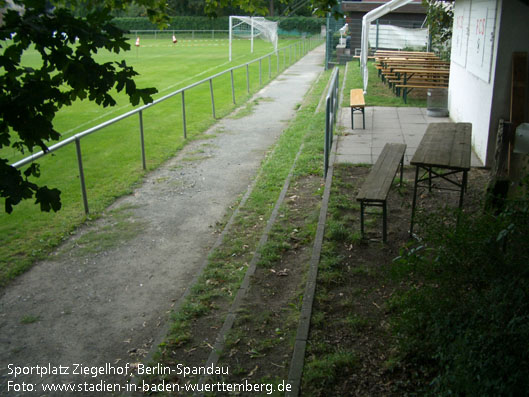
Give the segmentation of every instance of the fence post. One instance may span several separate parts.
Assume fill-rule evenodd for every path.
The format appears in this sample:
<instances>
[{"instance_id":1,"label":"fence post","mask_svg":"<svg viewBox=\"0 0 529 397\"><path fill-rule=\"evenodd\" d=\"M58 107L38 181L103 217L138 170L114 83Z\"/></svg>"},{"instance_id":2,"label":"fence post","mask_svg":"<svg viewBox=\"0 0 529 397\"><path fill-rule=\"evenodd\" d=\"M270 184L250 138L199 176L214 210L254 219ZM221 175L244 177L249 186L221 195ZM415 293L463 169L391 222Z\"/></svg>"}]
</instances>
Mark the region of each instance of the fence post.
<instances>
[{"instance_id":1,"label":"fence post","mask_svg":"<svg viewBox=\"0 0 529 397\"><path fill-rule=\"evenodd\" d=\"M78 163L79 172L81 187L82 194L85 213L85 214L89 214L89 209L88 205L86 187L83 167L81 149L80 142L80 138L76 137L75 141L76 145L76 148Z\"/></svg>"},{"instance_id":2,"label":"fence post","mask_svg":"<svg viewBox=\"0 0 529 397\"><path fill-rule=\"evenodd\" d=\"M250 89L249 72L249 65L247 62L246 67L246 73L247 89L247 93L250 93Z\"/></svg>"},{"instance_id":3,"label":"fence post","mask_svg":"<svg viewBox=\"0 0 529 397\"><path fill-rule=\"evenodd\" d=\"M216 119L215 109L214 94L213 88L212 79L209 79L210 89L211 97L212 109L212 113L213 119Z\"/></svg>"},{"instance_id":4,"label":"fence post","mask_svg":"<svg viewBox=\"0 0 529 397\"><path fill-rule=\"evenodd\" d=\"M378 51L379 43L379 19L377 19L376 22L376 49L374 50Z\"/></svg>"},{"instance_id":5,"label":"fence post","mask_svg":"<svg viewBox=\"0 0 529 397\"><path fill-rule=\"evenodd\" d=\"M143 118L143 114L141 109L138 114L139 114L140 132L141 151L142 157L142 162L143 170L146 170L146 159L145 152L144 135Z\"/></svg>"},{"instance_id":6,"label":"fence post","mask_svg":"<svg viewBox=\"0 0 529 397\"><path fill-rule=\"evenodd\" d=\"M325 128L324 151L324 177L328 176L327 175L328 166L329 158L329 143L330 139L329 135L331 134L330 127L330 98L327 98L326 105L326 117Z\"/></svg>"},{"instance_id":7,"label":"fence post","mask_svg":"<svg viewBox=\"0 0 529 397\"><path fill-rule=\"evenodd\" d=\"M231 82L232 94L233 104L236 104L235 95L234 82L234 78L233 69L230 70L231 78Z\"/></svg>"},{"instance_id":8,"label":"fence post","mask_svg":"<svg viewBox=\"0 0 529 397\"><path fill-rule=\"evenodd\" d=\"M182 96L182 111L183 123L183 127L184 139L187 139L186 123L186 119L185 102L185 92L184 90L181 92Z\"/></svg>"},{"instance_id":9,"label":"fence post","mask_svg":"<svg viewBox=\"0 0 529 397\"><path fill-rule=\"evenodd\" d=\"M259 83L261 87L262 85L262 58L260 58L259 61Z\"/></svg>"}]
</instances>

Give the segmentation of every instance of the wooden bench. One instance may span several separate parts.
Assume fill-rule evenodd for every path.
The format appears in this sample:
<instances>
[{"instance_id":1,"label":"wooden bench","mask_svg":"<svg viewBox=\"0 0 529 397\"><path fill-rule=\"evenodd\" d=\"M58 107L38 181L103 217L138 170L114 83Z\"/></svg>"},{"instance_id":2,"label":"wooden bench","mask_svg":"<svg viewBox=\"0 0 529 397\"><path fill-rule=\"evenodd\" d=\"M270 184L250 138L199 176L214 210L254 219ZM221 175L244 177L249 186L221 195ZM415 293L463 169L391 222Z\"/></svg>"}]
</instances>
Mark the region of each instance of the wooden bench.
<instances>
[{"instance_id":1,"label":"wooden bench","mask_svg":"<svg viewBox=\"0 0 529 397\"><path fill-rule=\"evenodd\" d=\"M362 112L363 120L363 127L365 130L365 102L363 93L363 89L351 89L350 94L351 119L352 130L354 127L354 111L358 110Z\"/></svg>"},{"instance_id":2,"label":"wooden bench","mask_svg":"<svg viewBox=\"0 0 529 397\"><path fill-rule=\"evenodd\" d=\"M375 206L382 207L383 211L383 242L387 242L387 197L392 184L400 164L400 183L402 186L404 157L406 148L406 144L386 143L381 153L365 181L356 198L360 203L361 207L360 220L362 239L364 236L364 214L366 206Z\"/></svg>"},{"instance_id":3,"label":"wooden bench","mask_svg":"<svg viewBox=\"0 0 529 397\"><path fill-rule=\"evenodd\" d=\"M432 82L428 83L430 84L399 84L395 85L395 87L399 93L401 88L402 90L404 103L407 103L407 94L413 90L414 89L429 89L444 88L448 88L448 82L442 82L438 84L436 84Z\"/></svg>"}]
</instances>

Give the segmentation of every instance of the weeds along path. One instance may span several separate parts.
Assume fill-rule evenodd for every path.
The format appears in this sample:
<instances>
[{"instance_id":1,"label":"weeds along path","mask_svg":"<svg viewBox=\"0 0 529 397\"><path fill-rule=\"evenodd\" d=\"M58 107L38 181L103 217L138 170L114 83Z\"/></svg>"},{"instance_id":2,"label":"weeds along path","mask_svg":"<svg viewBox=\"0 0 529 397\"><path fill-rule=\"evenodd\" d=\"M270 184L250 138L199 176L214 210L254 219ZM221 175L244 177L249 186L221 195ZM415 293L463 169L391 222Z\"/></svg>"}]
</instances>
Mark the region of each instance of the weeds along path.
<instances>
[{"instance_id":1,"label":"weeds along path","mask_svg":"<svg viewBox=\"0 0 529 397\"><path fill-rule=\"evenodd\" d=\"M211 255L203 273L181 307L176 310L170 331L150 364L175 369L173 373L169 371L140 379L138 383L196 386L201 392L218 383L235 386L247 382L259 388L276 391L287 382L290 359L300 311L300 305L319 213L323 188L322 168L323 162L322 131L326 113L315 110L331 73L322 75L297 111L297 115L267 158L250 194L239 207L222 242ZM220 376L183 376L177 372L179 364L191 368L223 368L227 370ZM217 389L215 394L229 391Z\"/></svg>"},{"instance_id":2,"label":"weeds along path","mask_svg":"<svg viewBox=\"0 0 529 397\"><path fill-rule=\"evenodd\" d=\"M253 109L238 116L222 120L206 133L205 139L190 143L181 153L147 178L131 195L119 200L99 219L85 226L46 261L39 263L4 290L0 299L0 394L5 395L8 387L26 382L42 393L42 384L68 383L72 385L104 383L127 384L131 365L142 361L167 329L168 313L177 306L197 275L217 237L219 228L227 217L227 210L248 187L270 149L294 116L303 97L322 70L324 48L320 47L308 54L258 93L252 102ZM74 363L90 369L105 368L95 375L89 371L83 376L72 371ZM19 376L14 378L13 367L34 368ZM69 373L54 374L53 368L69 366ZM38 371L36 365L49 365L52 371Z\"/></svg>"}]
</instances>

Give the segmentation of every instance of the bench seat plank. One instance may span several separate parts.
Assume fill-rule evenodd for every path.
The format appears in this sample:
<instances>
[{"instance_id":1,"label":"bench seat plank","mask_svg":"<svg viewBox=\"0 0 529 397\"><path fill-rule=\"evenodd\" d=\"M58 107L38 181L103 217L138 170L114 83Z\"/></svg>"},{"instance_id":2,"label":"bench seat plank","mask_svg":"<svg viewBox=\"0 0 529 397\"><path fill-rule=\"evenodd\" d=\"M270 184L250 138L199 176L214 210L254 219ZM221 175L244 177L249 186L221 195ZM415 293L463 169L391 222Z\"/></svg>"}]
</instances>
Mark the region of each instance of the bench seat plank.
<instances>
[{"instance_id":1,"label":"bench seat plank","mask_svg":"<svg viewBox=\"0 0 529 397\"><path fill-rule=\"evenodd\" d=\"M406 144L398 144L394 143L385 145L377 161L365 181L357 196L358 201L380 202L385 201L399 165L406 148Z\"/></svg>"},{"instance_id":2,"label":"bench seat plank","mask_svg":"<svg viewBox=\"0 0 529 397\"><path fill-rule=\"evenodd\" d=\"M405 144L387 143L384 147L380 155L365 181L362 187L357 195L357 199L360 203L360 225L362 237L364 236L364 212L366 206L378 206L383 208L383 241L386 242L387 238L387 197L397 171L400 164L401 176L401 182L402 184L403 167L403 163L406 146Z\"/></svg>"},{"instance_id":3,"label":"bench seat plank","mask_svg":"<svg viewBox=\"0 0 529 397\"><path fill-rule=\"evenodd\" d=\"M365 102L364 98L363 91L362 89L351 89L350 94L350 106L352 107L356 107L365 106Z\"/></svg>"},{"instance_id":4,"label":"bench seat plank","mask_svg":"<svg viewBox=\"0 0 529 397\"><path fill-rule=\"evenodd\" d=\"M351 119L351 125L354 130L354 111L358 110L362 112L363 122L363 127L365 130L365 101L363 91L362 89L351 89L350 94Z\"/></svg>"}]
</instances>

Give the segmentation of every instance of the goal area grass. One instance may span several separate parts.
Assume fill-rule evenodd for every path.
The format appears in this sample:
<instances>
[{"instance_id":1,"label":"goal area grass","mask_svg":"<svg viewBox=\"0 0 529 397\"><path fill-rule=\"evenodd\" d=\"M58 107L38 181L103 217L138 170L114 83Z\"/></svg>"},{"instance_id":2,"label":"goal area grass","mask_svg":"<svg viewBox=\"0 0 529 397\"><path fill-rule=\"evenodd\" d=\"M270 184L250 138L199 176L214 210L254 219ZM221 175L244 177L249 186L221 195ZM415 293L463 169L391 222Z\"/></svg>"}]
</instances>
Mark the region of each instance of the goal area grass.
<instances>
[{"instance_id":1,"label":"goal area grass","mask_svg":"<svg viewBox=\"0 0 529 397\"><path fill-rule=\"evenodd\" d=\"M36 161L41 165L41 176L35 183L61 189L62 209L58 212L43 213L33 200L27 200L14 207L13 214L0 213L0 286L31 266L34 261L42 258L85 220L75 145L71 144ZM124 60L140 74L135 79L139 88L157 87L156 99L233 67L238 66L273 52L273 45L260 40L254 41L254 52L250 53L250 40L234 40L232 62L228 62L228 39L221 38L177 36L178 43L172 43L172 35L149 36L140 35L140 46L135 46L136 37L130 37L131 50L117 55L103 52L96 55L96 59L103 62ZM131 192L134 185L140 182L145 173L142 166L139 119L138 115L134 115L81 139L81 147L90 216L95 217L117 198ZM182 95L175 96L143 111L143 123L147 171L152 170L171 157L185 144L183 128ZM104 108L87 101L79 101L60 111L54 121L54 126L62 135L61 140L103 123L133 109L125 95L115 94L117 106ZM224 117L247 100L260 87L259 62L254 62L248 67L249 85L247 81L247 67L238 68L233 72L235 105L232 100L231 75L227 73L213 79L216 118ZM185 91L185 117L188 140L196 138L215 122L212 113L210 85L205 83ZM279 58L274 54L261 62L262 85L266 84L277 75L277 64L281 72L288 65L290 53L281 49L300 41L293 39L279 39ZM10 148L3 148L0 153L12 163L22 159L22 155ZM38 54L30 51L22 60L27 66L38 65Z\"/></svg>"}]
</instances>

